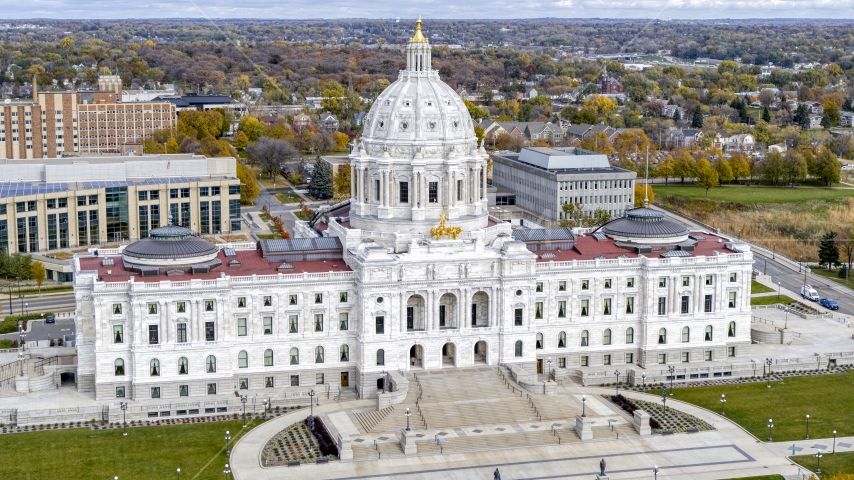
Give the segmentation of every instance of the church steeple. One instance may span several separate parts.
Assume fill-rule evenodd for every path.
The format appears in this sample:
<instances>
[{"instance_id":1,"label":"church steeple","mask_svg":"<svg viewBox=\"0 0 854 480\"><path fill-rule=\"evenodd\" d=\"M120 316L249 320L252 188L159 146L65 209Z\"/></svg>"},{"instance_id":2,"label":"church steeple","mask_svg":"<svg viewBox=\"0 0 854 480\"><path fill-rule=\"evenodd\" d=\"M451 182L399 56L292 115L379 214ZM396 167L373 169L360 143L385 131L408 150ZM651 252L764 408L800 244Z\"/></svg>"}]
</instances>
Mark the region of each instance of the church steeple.
<instances>
[{"instance_id":1,"label":"church steeple","mask_svg":"<svg viewBox=\"0 0 854 480\"><path fill-rule=\"evenodd\" d=\"M407 62L407 71L414 72L426 72L431 70L431 48L429 42L422 32L420 16L416 23L416 29L415 33L409 42L406 48Z\"/></svg>"}]
</instances>

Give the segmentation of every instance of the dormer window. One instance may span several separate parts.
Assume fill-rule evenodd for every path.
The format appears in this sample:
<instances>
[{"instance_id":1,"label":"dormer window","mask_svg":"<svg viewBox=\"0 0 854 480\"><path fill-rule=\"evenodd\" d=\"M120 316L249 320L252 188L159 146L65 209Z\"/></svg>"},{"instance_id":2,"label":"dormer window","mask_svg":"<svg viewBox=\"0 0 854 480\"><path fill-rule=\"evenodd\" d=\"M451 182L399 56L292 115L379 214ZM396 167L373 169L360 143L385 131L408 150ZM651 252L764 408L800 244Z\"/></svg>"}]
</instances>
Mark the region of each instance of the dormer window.
<instances>
[{"instance_id":1,"label":"dormer window","mask_svg":"<svg viewBox=\"0 0 854 480\"><path fill-rule=\"evenodd\" d=\"M406 100L404 103L404 104L406 107L410 107L411 103L410 100Z\"/></svg>"}]
</instances>

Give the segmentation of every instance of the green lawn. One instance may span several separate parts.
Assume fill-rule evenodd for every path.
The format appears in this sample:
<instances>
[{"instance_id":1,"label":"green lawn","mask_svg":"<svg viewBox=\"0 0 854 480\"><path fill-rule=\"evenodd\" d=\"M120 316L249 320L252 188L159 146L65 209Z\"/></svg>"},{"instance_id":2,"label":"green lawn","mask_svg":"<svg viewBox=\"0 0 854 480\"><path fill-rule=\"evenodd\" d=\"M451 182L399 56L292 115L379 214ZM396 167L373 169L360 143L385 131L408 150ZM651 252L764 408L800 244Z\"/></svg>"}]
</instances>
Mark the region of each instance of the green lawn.
<instances>
[{"instance_id":1,"label":"green lawn","mask_svg":"<svg viewBox=\"0 0 854 480\"><path fill-rule=\"evenodd\" d=\"M850 273L847 284L846 279L838 277L839 270L838 268L831 271L827 271L826 268L820 267L812 268L810 273L823 277L840 284L850 287L854 287L854 277Z\"/></svg>"},{"instance_id":2,"label":"green lawn","mask_svg":"<svg viewBox=\"0 0 854 480\"><path fill-rule=\"evenodd\" d=\"M746 204L791 203L805 202L811 200L836 200L848 197L854 197L854 189L809 188L805 187L794 188L778 187L765 187L723 186L710 189L708 193L709 200L741 203ZM662 198L666 195L673 195L686 198L705 198L706 194L704 189L694 186L669 186L653 185L656 198Z\"/></svg>"},{"instance_id":3,"label":"green lawn","mask_svg":"<svg viewBox=\"0 0 854 480\"><path fill-rule=\"evenodd\" d=\"M284 204L299 203L302 199L301 197L295 194L291 193L279 193L275 195L280 202Z\"/></svg>"},{"instance_id":4,"label":"green lawn","mask_svg":"<svg viewBox=\"0 0 854 480\"><path fill-rule=\"evenodd\" d=\"M0 435L0 451L14 452L14 461L0 462L0 478L28 480L68 478L87 479L94 478L147 479L157 480L175 478L177 468L181 468L182 479L223 479L223 468L228 459L224 452L224 437L226 430L231 431L232 443L241 436L242 420L196 424L129 428L127 437L123 437L121 429L97 431L81 429ZM250 421L249 429L259 424L260 420Z\"/></svg>"},{"instance_id":5,"label":"green lawn","mask_svg":"<svg viewBox=\"0 0 854 480\"><path fill-rule=\"evenodd\" d=\"M757 297L751 297L751 306L773 305L779 303L783 305L787 305L795 301L792 298L785 295L778 296L776 295L769 295L771 296Z\"/></svg>"},{"instance_id":6,"label":"green lawn","mask_svg":"<svg viewBox=\"0 0 854 480\"><path fill-rule=\"evenodd\" d=\"M300 211L293 211L292 213L300 220L305 221L309 221L311 218L307 216L304 212Z\"/></svg>"},{"instance_id":7,"label":"green lawn","mask_svg":"<svg viewBox=\"0 0 854 480\"><path fill-rule=\"evenodd\" d=\"M805 415L810 414L809 438L832 438L832 431L837 430L839 436L854 436L854 426L851 421L851 412L854 406L854 372L828 375L800 377L788 377L781 381L772 381L770 390L765 382L690 388L675 388L673 398L697 405L716 412L721 412L721 395L726 394L726 416L765 442L768 437L768 418L773 419L773 440L778 442L804 439L806 424ZM762 375L762 364L757 367L757 375Z\"/></svg>"},{"instance_id":8,"label":"green lawn","mask_svg":"<svg viewBox=\"0 0 854 480\"><path fill-rule=\"evenodd\" d=\"M766 286L752 279L751 288L751 294L769 293L775 290Z\"/></svg>"},{"instance_id":9,"label":"green lawn","mask_svg":"<svg viewBox=\"0 0 854 480\"><path fill-rule=\"evenodd\" d=\"M767 475L759 476L743 477L728 479L729 480L786 480L782 475L778 475Z\"/></svg>"},{"instance_id":10,"label":"green lawn","mask_svg":"<svg viewBox=\"0 0 854 480\"><path fill-rule=\"evenodd\" d=\"M823 451L821 461L821 469L822 473L818 476L821 478L827 478L837 474L854 472L854 452L831 454L827 451ZM817 460L813 453L810 455L802 455L790 457L797 463L813 472L814 472L817 466Z\"/></svg>"}]
</instances>

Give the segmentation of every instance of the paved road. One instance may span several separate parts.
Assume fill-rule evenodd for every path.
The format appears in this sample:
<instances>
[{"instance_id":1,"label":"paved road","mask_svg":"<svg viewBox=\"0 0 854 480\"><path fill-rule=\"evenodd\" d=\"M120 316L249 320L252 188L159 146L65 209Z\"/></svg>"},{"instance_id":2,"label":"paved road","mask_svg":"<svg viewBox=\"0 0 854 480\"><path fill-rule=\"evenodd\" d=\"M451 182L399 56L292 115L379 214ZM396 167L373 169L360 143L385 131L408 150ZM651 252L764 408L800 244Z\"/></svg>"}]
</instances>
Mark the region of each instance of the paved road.
<instances>
[{"instance_id":1,"label":"paved road","mask_svg":"<svg viewBox=\"0 0 854 480\"><path fill-rule=\"evenodd\" d=\"M73 319L69 318L57 319L55 324L47 324L42 320L33 320L29 322L30 331L26 332L26 342L34 341L54 339L62 338L63 335L71 334L75 334L75 328ZM16 340L20 339L18 333L12 333L10 334L0 335L2 339Z\"/></svg>"},{"instance_id":2,"label":"paved road","mask_svg":"<svg viewBox=\"0 0 854 480\"><path fill-rule=\"evenodd\" d=\"M19 299L13 298L11 309L7 296L2 303L2 309L3 315L16 314L14 315L24 314L23 309L31 313L37 313L51 311L64 311L73 310L75 306L75 297L70 291L67 295L63 295L40 297L24 297L23 302ZM0 299L4 298L0 295Z\"/></svg>"}]
</instances>

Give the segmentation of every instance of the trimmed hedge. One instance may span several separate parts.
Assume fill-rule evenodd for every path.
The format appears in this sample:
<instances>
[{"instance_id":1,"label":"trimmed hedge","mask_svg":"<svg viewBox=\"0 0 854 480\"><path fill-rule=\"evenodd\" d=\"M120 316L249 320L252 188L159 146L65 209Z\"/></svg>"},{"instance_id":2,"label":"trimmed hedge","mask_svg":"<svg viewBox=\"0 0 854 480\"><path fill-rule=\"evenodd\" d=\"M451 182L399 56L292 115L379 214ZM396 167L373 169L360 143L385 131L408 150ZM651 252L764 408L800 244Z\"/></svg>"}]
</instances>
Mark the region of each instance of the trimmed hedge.
<instances>
[{"instance_id":1,"label":"trimmed hedge","mask_svg":"<svg viewBox=\"0 0 854 480\"><path fill-rule=\"evenodd\" d=\"M323 456L333 455L337 456L338 452L337 445L329 433L322 421L319 417L314 417L314 428L311 432L317 440L319 450ZM308 425L308 418L306 418L306 425Z\"/></svg>"},{"instance_id":2,"label":"trimmed hedge","mask_svg":"<svg viewBox=\"0 0 854 480\"><path fill-rule=\"evenodd\" d=\"M28 320L34 320L41 319L50 315L54 315L53 311L44 313L31 313L27 316L23 315L16 315L6 316L4 320L0 322L0 334L13 333L18 331L18 321L23 320L23 326L26 331Z\"/></svg>"},{"instance_id":3,"label":"trimmed hedge","mask_svg":"<svg viewBox=\"0 0 854 480\"><path fill-rule=\"evenodd\" d=\"M635 411L639 409L639 408L636 404L626 397L620 394L610 396L610 400L621 408L628 413L633 416ZM662 427L657 420L650 415L650 427L654 429L659 429Z\"/></svg>"}]
</instances>

